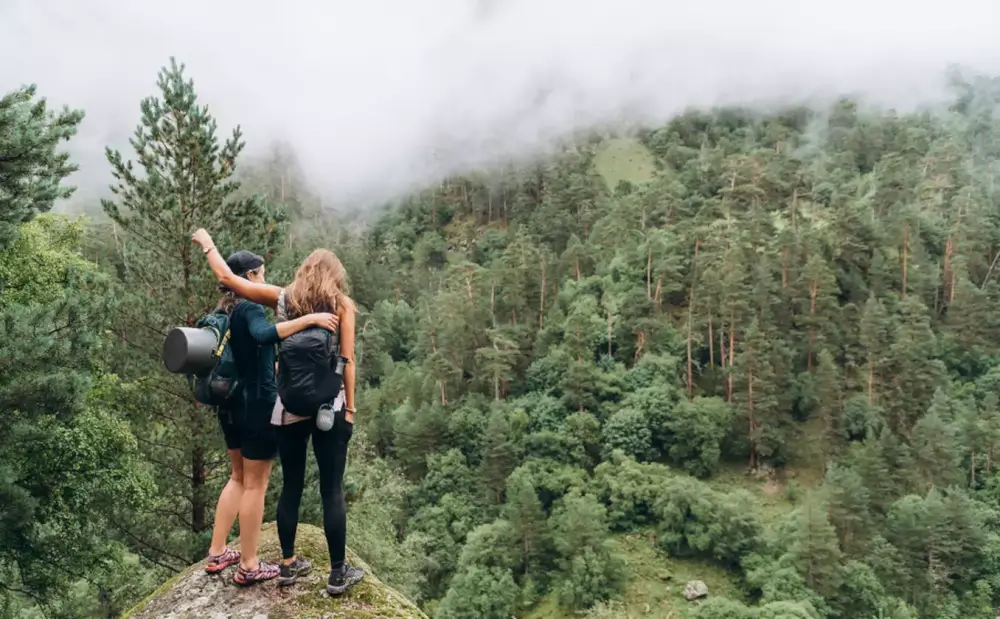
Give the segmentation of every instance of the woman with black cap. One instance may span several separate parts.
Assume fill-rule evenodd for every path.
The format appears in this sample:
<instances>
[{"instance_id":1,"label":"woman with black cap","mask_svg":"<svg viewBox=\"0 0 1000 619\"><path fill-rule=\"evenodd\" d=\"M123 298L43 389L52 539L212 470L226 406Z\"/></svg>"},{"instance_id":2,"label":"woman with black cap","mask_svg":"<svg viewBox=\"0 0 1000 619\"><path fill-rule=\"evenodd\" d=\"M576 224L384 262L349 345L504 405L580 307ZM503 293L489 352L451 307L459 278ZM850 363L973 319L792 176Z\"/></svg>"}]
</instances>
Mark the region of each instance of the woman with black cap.
<instances>
[{"instance_id":1,"label":"woman with black cap","mask_svg":"<svg viewBox=\"0 0 1000 619\"><path fill-rule=\"evenodd\" d=\"M248 585L275 578L279 573L279 567L259 560L257 550L266 491L273 462L277 454L277 438L269 420L277 395L275 383L275 343L312 325L332 329L336 328L336 317L328 313L315 313L275 325L269 322L261 305L241 298L227 288L219 287L224 293L218 307L230 315L231 346L242 385L241 405L232 410L220 410L219 418L232 466L231 476L219 498L206 571L216 573L233 564L240 564L233 581L238 585ZM244 249L231 254L226 262L233 273L252 282L264 283L264 259ZM226 540L238 513L240 522L241 553L226 547Z\"/></svg>"}]
</instances>

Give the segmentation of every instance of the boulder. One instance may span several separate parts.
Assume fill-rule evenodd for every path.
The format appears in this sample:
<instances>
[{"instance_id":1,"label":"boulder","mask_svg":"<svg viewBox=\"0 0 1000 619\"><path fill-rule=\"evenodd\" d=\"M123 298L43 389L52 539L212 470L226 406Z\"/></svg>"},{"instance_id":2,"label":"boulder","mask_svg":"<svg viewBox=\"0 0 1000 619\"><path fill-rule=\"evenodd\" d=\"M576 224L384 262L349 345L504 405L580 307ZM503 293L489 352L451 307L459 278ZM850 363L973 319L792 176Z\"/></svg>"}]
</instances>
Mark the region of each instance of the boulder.
<instances>
[{"instance_id":1,"label":"boulder","mask_svg":"<svg viewBox=\"0 0 1000 619\"><path fill-rule=\"evenodd\" d=\"M706 584L699 580L695 580L687 583L687 584L683 592L684 597L689 601L693 601L708 596L708 589Z\"/></svg>"},{"instance_id":2,"label":"boulder","mask_svg":"<svg viewBox=\"0 0 1000 619\"><path fill-rule=\"evenodd\" d=\"M189 567L166 582L142 602L123 615L121 619L227 619L231 618L276 619L428 619L424 613L404 596L378 580L369 566L348 548L348 562L365 570L365 579L341 597L332 598L325 591L330 565L323 531L317 527L300 524L296 536L297 553L313 563L313 570L291 587L277 588L276 580L241 588L231 581L236 565L219 574L211 575L204 573L204 561ZM276 561L281 557L275 524L269 523L262 528L259 555L267 561Z\"/></svg>"}]
</instances>

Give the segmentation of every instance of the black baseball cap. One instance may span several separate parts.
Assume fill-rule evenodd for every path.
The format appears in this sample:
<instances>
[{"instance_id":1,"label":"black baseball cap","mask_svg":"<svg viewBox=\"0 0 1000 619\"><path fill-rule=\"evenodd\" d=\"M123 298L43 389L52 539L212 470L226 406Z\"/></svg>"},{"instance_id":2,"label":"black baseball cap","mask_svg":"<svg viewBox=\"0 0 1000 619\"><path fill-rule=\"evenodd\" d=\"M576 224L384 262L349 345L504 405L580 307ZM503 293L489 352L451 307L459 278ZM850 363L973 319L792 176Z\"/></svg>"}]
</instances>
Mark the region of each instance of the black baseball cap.
<instances>
[{"instance_id":1,"label":"black baseball cap","mask_svg":"<svg viewBox=\"0 0 1000 619\"><path fill-rule=\"evenodd\" d=\"M260 256L245 250L239 250L230 255L225 261L233 273L238 276L245 276L247 272L257 269L264 264L264 259Z\"/></svg>"}]
</instances>

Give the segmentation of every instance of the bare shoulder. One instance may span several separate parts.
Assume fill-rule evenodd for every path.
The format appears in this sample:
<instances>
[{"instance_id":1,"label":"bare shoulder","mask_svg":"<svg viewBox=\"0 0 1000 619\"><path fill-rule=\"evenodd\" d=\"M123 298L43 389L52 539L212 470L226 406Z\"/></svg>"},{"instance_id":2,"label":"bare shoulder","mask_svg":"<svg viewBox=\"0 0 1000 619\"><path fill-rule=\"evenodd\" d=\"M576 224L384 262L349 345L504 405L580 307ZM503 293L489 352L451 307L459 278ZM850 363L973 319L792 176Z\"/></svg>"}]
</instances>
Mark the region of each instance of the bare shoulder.
<instances>
[{"instance_id":1,"label":"bare shoulder","mask_svg":"<svg viewBox=\"0 0 1000 619\"><path fill-rule=\"evenodd\" d=\"M340 294L337 299L338 303L338 314L343 315L356 313L357 310L356 305L350 297L344 294Z\"/></svg>"},{"instance_id":2,"label":"bare shoulder","mask_svg":"<svg viewBox=\"0 0 1000 619\"><path fill-rule=\"evenodd\" d=\"M350 321L349 325L353 323L357 309L355 304L351 298L346 295L341 294L338 298L337 317L343 322Z\"/></svg>"}]
</instances>

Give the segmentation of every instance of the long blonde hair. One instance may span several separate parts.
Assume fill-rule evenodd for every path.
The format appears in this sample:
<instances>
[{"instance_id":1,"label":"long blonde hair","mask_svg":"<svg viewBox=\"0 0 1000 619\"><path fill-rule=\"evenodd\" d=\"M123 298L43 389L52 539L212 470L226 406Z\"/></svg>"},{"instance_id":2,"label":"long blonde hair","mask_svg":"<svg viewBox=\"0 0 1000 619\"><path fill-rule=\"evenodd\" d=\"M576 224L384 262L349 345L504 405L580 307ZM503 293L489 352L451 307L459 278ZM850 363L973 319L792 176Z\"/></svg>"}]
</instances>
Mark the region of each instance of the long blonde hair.
<instances>
[{"instance_id":1,"label":"long blonde hair","mask_svg":"<svg viewBox=\"0 0 1000 619\"><path fill-rule=\"evenodd\" d=\"M348 294L347 273L342 263L332 251L325 249L317 249L312 252L297 269L294 279L286 288L286 311L289 318L294 318L317 312L337 313L338 308L342 306L351 311L355 310L354 305Z\"/></svg>"}]
</instances>

